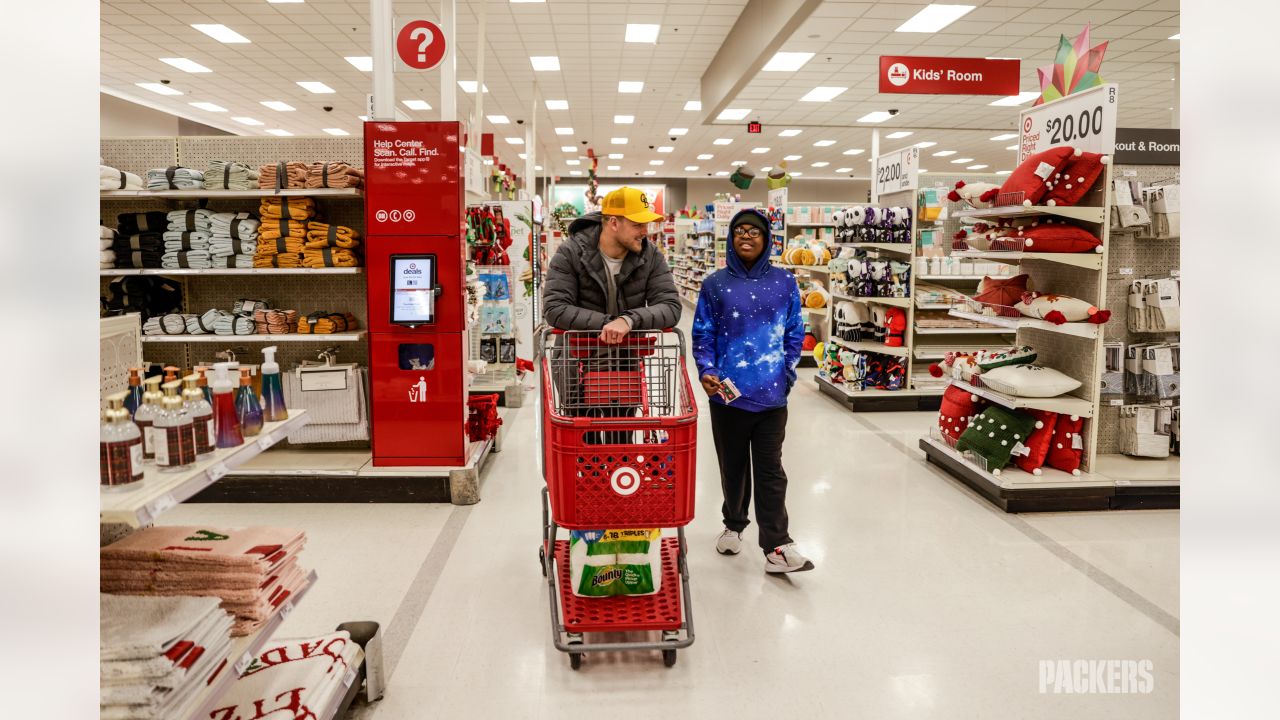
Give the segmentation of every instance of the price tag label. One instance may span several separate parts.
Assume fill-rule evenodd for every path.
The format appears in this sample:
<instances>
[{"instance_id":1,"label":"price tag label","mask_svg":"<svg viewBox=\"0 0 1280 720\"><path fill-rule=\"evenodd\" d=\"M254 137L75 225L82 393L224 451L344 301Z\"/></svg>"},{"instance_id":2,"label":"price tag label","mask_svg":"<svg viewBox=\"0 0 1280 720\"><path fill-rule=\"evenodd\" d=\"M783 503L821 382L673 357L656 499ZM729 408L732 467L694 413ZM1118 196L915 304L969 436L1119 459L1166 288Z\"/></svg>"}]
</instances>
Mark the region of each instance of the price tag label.
<instances>
[{"instance_id":1,"label":"price tag label","mask_svg":"<svg viewBox=\"0 0 1280 720\"><path fill-rule=\"evenodd\" d=\"M1109 399L1109 406L1124 406L1124 400L1122 399Z\"/></svg>"},{"instance_id":2,"label":"price tag label","mask_svg":"<svg viewBox=\"0 0 1280 720\"><path fill-rule=\"evenodd\" d=\"M249 652L246 651L239 659L234 666L235 671L238 676L242 675L252 662L253 660L253 655Z\"/></svg>"},{"instance_id":3,"label":"price tag label","mask_svg":"<svg viewBox=\"0 0 1280 720\"><path fill-rule=\"evenodd\" d=\"M348 668L347 672L344 674L343 681L344 686L349 688L354 681L357 675L356 669L352 668Z\"/></svg>"},{"instance_id":4,"label":"price tag label","mask_svg":"<svg viewBox=\"0 0 1280 720\"><path fill-rule=\"evenodd\" d=\"M292 600L286 600L282 605L280 609L280 613L282 620L287 619L292 612L294 607Z\"/></svg>"},{"instance_id":5,"label":"price tag label","mask_svg":"<svg viewBox=\"0 0 1280 720\"><path fill-rule=\"evenodd\" d=\"M1109 155L1114 155L1118 101L1118 84L1106 84L1020 112L1019 164L1031 155L1056 146L1070 146L1080 150Z\"/></svg>"},{"instance_id":6,"label":"price tag label","mask_svg":"<svg viewBox=\"0 0 1280 720\"><path fill-rule=\"evenodd\" d=\"M1119 269L1119 275L1133 275L1135 271L1134 272L1134 268L1128 267L1123 267Z\"/></svg>"},{"instance_id":7,"label":"price tag label","mask_svg":"<svg viewBox=\"0 0 1280 720\"><path fill-rule=\"evenodd\" d=\"M1114 481L1115 485L1119 487L1130 486L1132 481L1125 479L1118 479Z\"/></svg>"},{"instance_id":8,"label":"price tag label","mask_svg":"<svg viewBox=\"0 0 1280 720\"><path fill-rule=\"evenodd\" d=\"M874 179L877 198L882 195L907 190L915 190L918 186L919 148L914 146L876 158Z\"/></svg>"},{"instance_id":9,"label":"price tag label","mask_svg":"<svg viewBox=\"0 0 1280 720\"><path fill-rule=\"evenodd\" d=\"M225 464L222 462L217 462L210 466L207 473L211 481L215 482L226 476L229 471Z\"/></svg>"},{"instance_id":10,"label":"price tag label","mask_svg":"<svg viewBox=\"0 0 1280 720\"><path fill-rule=\"evenodd\" d=\"M171 493L167 493L151 503L148 509L152 518L157 517L177 504L175 499Z\"/></svg>"},{"instance_id":11,"label":"price tag label","mask_svg":"<svg viewBox=\"0 0 1280 720\"><path fill-rule=\"evenodd\" d=\"M275 435L272 433L265 433L257 440L257 444L260 449L264 451L273 446L277 441Z\"/></svg>"}]
</instances>

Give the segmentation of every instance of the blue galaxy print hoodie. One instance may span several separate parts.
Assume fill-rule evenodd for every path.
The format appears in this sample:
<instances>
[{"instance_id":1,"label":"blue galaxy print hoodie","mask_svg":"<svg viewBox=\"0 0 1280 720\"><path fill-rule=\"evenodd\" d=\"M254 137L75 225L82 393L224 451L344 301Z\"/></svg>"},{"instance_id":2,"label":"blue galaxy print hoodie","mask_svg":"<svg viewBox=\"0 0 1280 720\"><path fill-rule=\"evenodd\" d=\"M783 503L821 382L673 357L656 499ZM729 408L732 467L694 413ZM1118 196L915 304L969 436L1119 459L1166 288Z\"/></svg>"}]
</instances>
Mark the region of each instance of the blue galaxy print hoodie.
<instances>
[{"instance_id":1,"label":"blue galaxy print hoodie","mask_svg":"<svg viewBox=\"0 0 1280 720\"><path fill-rule=\"evenodd\" d=\"M692 329L693 355L699 374L731 379L742 395L730 405L753 413L786 406L788 393L796 380L796 369L802 352L804 332L799 291L796 280L788 271L772 266L770 259L770 243L766 238L766 251L749 270L737 254L732 237L732 228L745 214L754 213L762 219L765 227L770 227L767 217L758 210L748 209L736 214L730 224L730 234L727 240L727 267L708 276L702 284ZM709 399L722 405L723 401L717 394Z\"/></svg>"}]
</instances>

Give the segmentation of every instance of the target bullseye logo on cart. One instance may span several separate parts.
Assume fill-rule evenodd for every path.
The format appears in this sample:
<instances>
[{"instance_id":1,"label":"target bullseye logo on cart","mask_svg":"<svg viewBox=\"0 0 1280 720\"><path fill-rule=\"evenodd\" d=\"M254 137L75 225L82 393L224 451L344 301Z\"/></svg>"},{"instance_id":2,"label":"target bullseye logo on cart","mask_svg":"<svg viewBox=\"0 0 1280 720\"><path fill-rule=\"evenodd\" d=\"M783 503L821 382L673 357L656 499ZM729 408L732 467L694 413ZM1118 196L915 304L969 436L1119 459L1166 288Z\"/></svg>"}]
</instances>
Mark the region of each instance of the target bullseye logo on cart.
<instances>
[{"instance_id":1,"label":"target bullseye logo on cart","mask_svg":"<svg viewBox=\"0 0 1280 720\"><path fill-rule=\"evenodd\" d=\"M612 489L618 494L622 496L629 496L639 490L641 478L639 472L630 467L619 467L611 474L610 481Z\"/></svg>"}]
</instances>

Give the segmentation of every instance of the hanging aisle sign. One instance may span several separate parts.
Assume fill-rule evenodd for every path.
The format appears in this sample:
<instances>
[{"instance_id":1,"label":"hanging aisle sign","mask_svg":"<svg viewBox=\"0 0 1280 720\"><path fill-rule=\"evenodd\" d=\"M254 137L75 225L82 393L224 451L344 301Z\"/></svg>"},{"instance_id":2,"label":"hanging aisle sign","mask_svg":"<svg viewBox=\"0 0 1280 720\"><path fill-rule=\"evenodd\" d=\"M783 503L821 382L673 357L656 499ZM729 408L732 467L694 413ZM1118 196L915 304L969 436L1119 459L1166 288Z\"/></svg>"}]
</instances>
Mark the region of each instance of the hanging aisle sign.
<instances>
[{"instance_id":1,"label":"hanging aisle sign","mask_svg":"<svg viewBox=\"0 0 1280 720\"><path fill-rule=\"evenodd\" d=\"M1021 112L1020 121L1019 164L1031 155L1053 147L1068 145L1080 150L1108 155L1114 154L1115 148L1118 99L1118 85L1111 83L1098 86Z\"/></svg>"},{"instance_id":2,"label":"hanging aisle sign","mask_svg":"<svg viewBox=\"0 0 1280 720\"><path fill-rule=\"evenodd\" d=\"M879 92L901 94L949 94L1014 96L1019 92L1020 60L1007 59L904 56L880 56L879 77Z\"/></svg>"},{"instance_id":3,"label":"hanging aisle sign","mask_svg":"<svg viewBox=\"0 0 1280 720\"><path fill-rule=\"evenodd\" d=\"M873 181L876 198L885 194L916 189L918 185L919 148L912 146L893 153L877 157Z\"/></svg>"},{"instance_id":4,"label":"hanging aisle sign","mask_svg":"<svg viewBox=\"0 0 1280 720\"><path fill-rule=\"evenodd\" d=\"M401 21L397 19L396 23L395 46L396 53L395 72L432 70L442 62L446 49L446 40L443 30L431 21L416 19Z\"/></svg>"}]
</instances>

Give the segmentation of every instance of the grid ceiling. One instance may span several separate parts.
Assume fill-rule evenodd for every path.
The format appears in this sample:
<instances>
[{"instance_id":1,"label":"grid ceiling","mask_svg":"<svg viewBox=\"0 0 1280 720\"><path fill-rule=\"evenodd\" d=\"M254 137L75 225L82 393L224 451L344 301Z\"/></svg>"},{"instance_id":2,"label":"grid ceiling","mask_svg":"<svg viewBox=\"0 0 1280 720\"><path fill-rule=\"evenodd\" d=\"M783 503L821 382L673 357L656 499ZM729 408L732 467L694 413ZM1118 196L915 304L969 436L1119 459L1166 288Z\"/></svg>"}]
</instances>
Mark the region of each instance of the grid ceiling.
<instances>
[{"instance_id":1,"label":"grid ceiling","mask_svg":"<svg viewBox=\"0 0 1280 720\"><path fill-rule=\"evenodd\" d=\"M479 13L486 4L485 115L508 115L510 125L484 124L504 161L520 169L519 148L502 139L525 134L513 120L537 118L538 162L561 176L586 167L565 164L580 154L561 152L560 146L593 147L599 155L621 151L625 159L600 162L603 177L629 177L650 169L660 176L699 176L732 169L732 161L746 161L754 168L776 164L786 155L801 155L789 167L807 177L834 177L842 167L866 177L872 128L854 121L868 111L896 108L901 114L880 126L882 133L911 129L910 138L881 141L885 151L923 140L939 144L922 152L922 167L942 173L964 169L950 160L970 157L987 172L1012 167L1015 153L989 137L1015 128L1018 108L988 106L991 97L879 95L875 71L881 54L1021 58L1023 90L1038 90L1035 68L1052 62L1059 35L1074 36L1086 22L1093 23L1093 42L1109 41L1102 77L1121 86L1120 125L1167 128L1172 123L1179 47L1168 38L1179 31L1178 0L964 0L979 7L937 34L894 33L894 29L925 6L925 2L824 2L785 42L781 50L817 53L799 72L757 74L731 104L765 123L763 135L746 135L743 122L701 124L701 113L683 110L685 101L698 98L700 78L741 13L746 0L665 3L583 2L510 3L505 0L458 0L458 79L475 79ZM370 54L367 1L327 0L274 4L261 0L151 0L144 2L102 1L101 81L103 89L242 134L262 134L271 127L307 136L335 126L357 134L372 74L356 70L343 57ZM397 99L425 99L434 110L415 111L399 106L411 119L438 119L438 71L396 75ZM250 44L222 44L189 27L194 23L222 23L252 40ZM627 22L660 23L662 32L656 44L623 43ZM800 103L799 97L820 84L850 88L830 103ZM214 70L207 74L187 74L158 61L160 57L187 57ZM135 86L164 78L185 95L166 98ZM529 56L558 55L560 72L533 72ZM294 83L317 79L338 91L316 96ZM403 2L398 11L435 19L439 5L430 2L425 12ZM619 80L644 80L643 94L619 94ZM264 100L283 100L298 110L281 113L258 104ZM458 92L460 115L473 113L475 96ZM214 102L230 111L212 114L187 105L199 101ZM542 99L567 99L569 111L546 111ZM254 128L235 125L230 116L250 116L267 124ZM668 128L689 127L689 134L671 143ZM614 125L614 115L635 115L634 125ZM778 137L783 128L802 129L798 137ZM659 154L648 146L674 145L675 152ZM573 127L573 135L555 135L554 127ZM852 147L868 151L855 157L841 155ZM610 145L612 137L627 137L626 146ZM940 150L958 151L945 159L931 155ZM829 147L814 147L816 140L835 140ZM725 147L712 144L721 137L734 141Z\"/></svg>"}]
</instances>

